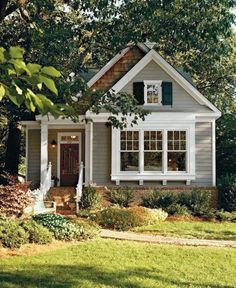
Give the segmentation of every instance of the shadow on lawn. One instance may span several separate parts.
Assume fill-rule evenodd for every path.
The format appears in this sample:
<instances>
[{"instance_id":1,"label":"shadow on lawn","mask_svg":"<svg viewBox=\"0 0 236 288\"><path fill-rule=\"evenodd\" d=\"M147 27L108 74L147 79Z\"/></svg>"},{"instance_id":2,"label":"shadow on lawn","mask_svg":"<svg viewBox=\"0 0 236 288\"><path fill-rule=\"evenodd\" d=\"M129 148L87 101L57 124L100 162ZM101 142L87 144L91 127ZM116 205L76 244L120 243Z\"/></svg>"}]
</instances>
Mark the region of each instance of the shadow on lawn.
<instances>
[{"instance_id":1,"label":"shadow on lawn","mask_svg":"<svg viewBox=\"0 0 236 288\"><path fill-rule=\"evenodd\" d=\"M158 287L164 287L173 286L186 288L188 287L197 288L235 288L235 286L204 283L203 279L201 283L193 283L186 281L187 282L169 279L161 275L159 271L152 269L127 269L123 271L109 272L97 269L91 266L75 265L77 266L67 265L59 265L55 266L45 265L32 265L31 270L23 270L15 272L0 272L0 288L11 287L22 287L29 288L38 287L47 288L51 287L56 288L93 287L110 287L149 288L150 286L150 282L145 284L139 282L145 279L150 280L154 288L159 283Z\"/></svg>"}]
</instances>

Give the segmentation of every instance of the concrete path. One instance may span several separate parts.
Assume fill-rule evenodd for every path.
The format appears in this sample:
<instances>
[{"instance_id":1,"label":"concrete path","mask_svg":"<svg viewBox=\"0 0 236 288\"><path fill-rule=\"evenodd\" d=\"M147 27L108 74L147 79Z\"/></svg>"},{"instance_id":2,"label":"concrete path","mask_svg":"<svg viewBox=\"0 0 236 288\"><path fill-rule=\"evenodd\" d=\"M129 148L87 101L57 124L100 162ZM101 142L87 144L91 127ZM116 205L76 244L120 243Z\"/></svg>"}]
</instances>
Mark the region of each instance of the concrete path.
<instances>
[{"instance_id":1,"label":"concrete path","mask_svg":"<svg viewBox=\"0 0 236 288\"><path fill-rule=\"evenodd\" d=\"M168 237L156 235L150 235L131 232L123 232L111 230L102 229L100 235L103 238L108 238L112 239L125 240L143 242L161 244L187 245L188 246L202 246L223 247L231 247L236 248L236 241L215 240L195 239L182 238L172 237Z\"/></svg>"}]
</instances>

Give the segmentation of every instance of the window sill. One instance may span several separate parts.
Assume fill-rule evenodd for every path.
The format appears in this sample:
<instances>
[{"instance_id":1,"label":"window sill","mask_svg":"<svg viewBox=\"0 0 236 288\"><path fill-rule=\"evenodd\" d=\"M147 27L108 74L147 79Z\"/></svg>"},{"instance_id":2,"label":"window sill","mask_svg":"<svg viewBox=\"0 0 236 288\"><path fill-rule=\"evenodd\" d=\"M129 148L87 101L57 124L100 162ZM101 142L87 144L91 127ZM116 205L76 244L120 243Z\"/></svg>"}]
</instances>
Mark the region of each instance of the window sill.
<instances>
[{"instance_id":1,"label":"window sill","mask_svg":"<svg viewBox=\"0 0 236 288\"><path fill-rule=\"evenodd\" d=\"M191 180L195 180L195 174L189 174L185 172L173 173L165 173L167 174L161 173L149 173L145 172L141 173L137 172L138 173L130 173L130 171L126 171L128 172L121 172L117 174L111 174L111 180L114 181L118 180L129 181L145 180L146 181L155 181L170 180L175 181L173 180L180 181Z\"/></svg>"}]
</instances>

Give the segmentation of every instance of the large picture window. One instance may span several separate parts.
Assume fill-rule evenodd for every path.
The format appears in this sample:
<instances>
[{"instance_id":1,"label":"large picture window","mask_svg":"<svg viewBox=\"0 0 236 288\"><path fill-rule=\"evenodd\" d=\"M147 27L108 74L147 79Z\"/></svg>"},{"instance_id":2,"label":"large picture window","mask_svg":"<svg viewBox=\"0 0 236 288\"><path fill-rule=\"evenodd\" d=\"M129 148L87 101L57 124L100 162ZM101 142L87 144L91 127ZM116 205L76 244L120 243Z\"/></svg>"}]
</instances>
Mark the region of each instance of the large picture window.
<instances>
[{"instance_id":1,"label":"large picture window","mask_svg":"<svg viewBox=\"0 0 236 288\"><path fill-rule=\"evenodd\" d=\"M168 131L168 171L186 171L186 131Z\"/></svg>"},{"instance_id":2,"label":"large picture window","mask_svg":"<svg viewBox=\"0 0 236 288\"><path fill-rule=\"evenodd\" d=\"M139 132L137 131L121 131L120 136L120 152L121 150L120 158L121 168L120 166L121 171L138 171L139 169Z\"/></svg>"},{"instance_id":3,"label":"large picture window","mask_svg":"<svg viewBox=\"0 0 236 288\"><path fill-rule=\"evenodd\" d=\"M143 130L142 133L139 131L120 131L120 171L134 171L138 172L142 171L147 172L161 172L165 173L172 172L187 172L187 135L185 130L164 130Z\"/></svg>"},{"instance_id":4,"label":"large picture window","mask_svg":"<svg viewBox=\"0 0 236 288\"><path fill-rule=\"evenodd\" d=\"M144 131L144 171L162 171L162 131Z\"/></svg>"}]
</instances>

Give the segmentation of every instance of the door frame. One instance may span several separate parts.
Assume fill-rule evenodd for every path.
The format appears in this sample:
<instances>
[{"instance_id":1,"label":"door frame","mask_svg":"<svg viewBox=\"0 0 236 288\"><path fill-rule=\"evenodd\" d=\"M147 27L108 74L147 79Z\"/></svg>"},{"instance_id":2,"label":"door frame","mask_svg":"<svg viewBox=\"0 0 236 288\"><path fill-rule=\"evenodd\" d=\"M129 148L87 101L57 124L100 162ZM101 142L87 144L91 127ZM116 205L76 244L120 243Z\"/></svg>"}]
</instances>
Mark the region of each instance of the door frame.
<instances>
[{"instance_id":1,"label":"door frame","mask_svg":"<svg viewBox=\"0 0 236 288\"><path fill-rule=\"evenodd\" d=\"M79 154L78 152L79 157L78 162L80 166L81 161L82 147L82 141L81 132L59 132L57 135L57 144L58 142L57 149L57 177L59 178L58 185L60 186L61 179L60 178L61 175L60 174L61 167L60 163L61 157L60 152L61 154L61 144L78 144L79 148ZM61 140L61 136L71 136L73 135L78 136L79 141L63 141Z\"/></svg>"}]
</instances>

